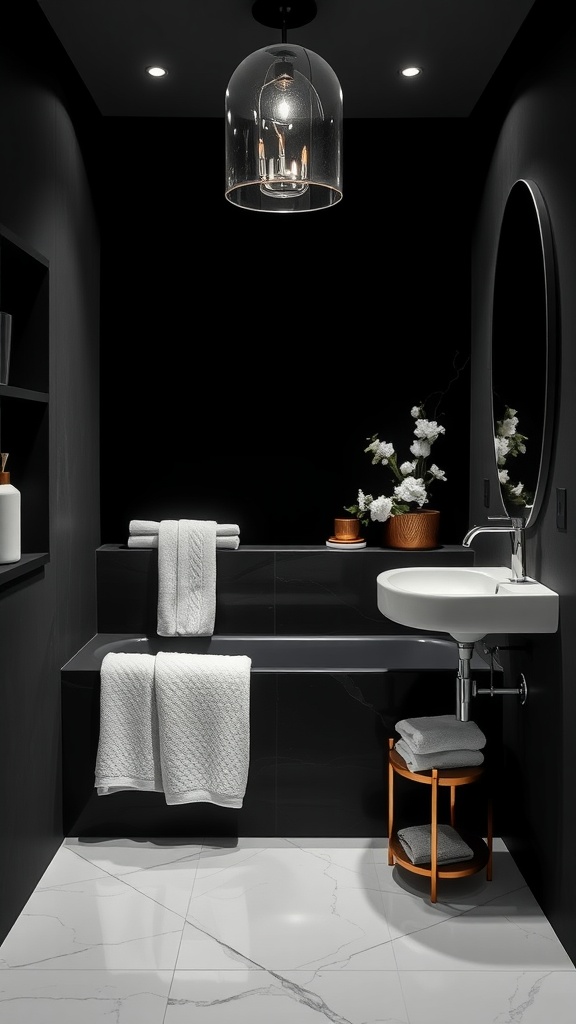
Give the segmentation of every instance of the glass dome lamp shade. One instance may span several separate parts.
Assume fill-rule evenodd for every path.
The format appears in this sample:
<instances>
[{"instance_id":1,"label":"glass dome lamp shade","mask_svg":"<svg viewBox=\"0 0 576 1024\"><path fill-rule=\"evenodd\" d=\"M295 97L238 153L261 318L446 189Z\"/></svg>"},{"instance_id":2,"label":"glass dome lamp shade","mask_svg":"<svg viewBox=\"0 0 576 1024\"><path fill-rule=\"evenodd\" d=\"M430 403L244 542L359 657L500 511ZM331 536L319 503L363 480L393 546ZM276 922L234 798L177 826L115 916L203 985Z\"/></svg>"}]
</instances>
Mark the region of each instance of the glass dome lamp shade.
<instances>
[{"instance_id":1,"label":"glass dome lamp shade","mask_svg":"<svg viewBox=\"0 0 576 1024\"><path fill-rule=\"evenodd\" d=\"M342 199L342 90L334 71L324 59L309 49L284 42L257 50L243 60L232 75L226 92L225 109L226 141L226 198L235 205L246 209L281 213L310 211L333 206Z\"/></svg>"}]
</instances>

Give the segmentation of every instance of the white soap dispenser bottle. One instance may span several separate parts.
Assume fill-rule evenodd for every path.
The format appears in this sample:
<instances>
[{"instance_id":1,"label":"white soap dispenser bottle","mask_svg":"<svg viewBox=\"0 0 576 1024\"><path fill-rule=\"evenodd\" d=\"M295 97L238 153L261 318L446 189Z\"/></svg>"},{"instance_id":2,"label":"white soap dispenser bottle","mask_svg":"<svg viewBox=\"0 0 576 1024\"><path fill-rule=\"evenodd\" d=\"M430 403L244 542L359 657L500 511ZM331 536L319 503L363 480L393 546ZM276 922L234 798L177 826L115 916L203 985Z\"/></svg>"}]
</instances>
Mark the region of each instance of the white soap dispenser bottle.
<instances>
[{"instance_id":1,"label":"white soap dispenser bottle","mask_svg":"<svg viewBox=\"0 0 576 1024\"><path fill-rule=\"evenodd\" d=\"M0 453L1 466L0 473L0 564L12 563L20 560L21 556L21 494L10 482L10 473L5 471L5 467L8 457L8 453Z\"/></svg>"}]
</instances>

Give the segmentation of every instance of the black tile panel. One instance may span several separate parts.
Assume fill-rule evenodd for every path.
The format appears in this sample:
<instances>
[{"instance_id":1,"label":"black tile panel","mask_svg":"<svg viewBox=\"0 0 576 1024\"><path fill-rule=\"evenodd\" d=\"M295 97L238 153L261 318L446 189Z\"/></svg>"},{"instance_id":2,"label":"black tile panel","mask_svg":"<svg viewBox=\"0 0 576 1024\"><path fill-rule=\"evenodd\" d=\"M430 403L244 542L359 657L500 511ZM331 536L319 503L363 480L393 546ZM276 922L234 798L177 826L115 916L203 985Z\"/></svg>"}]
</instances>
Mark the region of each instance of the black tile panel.
<instances>
[{"instance_id":1,"label":"black tile panel","mask_svg":"<svg viewBox=\"0 0 576 1024\"><path fill-rule=\"evenodd\" d=\"M409 565L473 565L474 552L463 547L445 547L431 551L394 551L390 549L371 548L341 551L333 549L320 549L308 551L291 551L279 550L276 554L276 631L278 635L364 635L368 634L401 635L417 633L413 628L400 625L385 618L378 610L376 580L379 573L388 569Z\"/></svg>"},{"instance_id":2,"label":"black tile panel","mask_svg":"<svg viewBox=\"0 0 576 1024\"><path fill-rule=\"evenodd\" d=\"M316 546L282 548L241 546L237 551L217 551L217 577L215 635L406 635L416 631L385 619L377 609L376 578L382 570L404 565L472 565L475 557L472 549L450 546L424 552L407 552L381 548L342 551ZM123 545L104 545L96 551L99 632L155 634L157 625L158 573L157 549L130 549Z\"/></svg>"}]
</instances>

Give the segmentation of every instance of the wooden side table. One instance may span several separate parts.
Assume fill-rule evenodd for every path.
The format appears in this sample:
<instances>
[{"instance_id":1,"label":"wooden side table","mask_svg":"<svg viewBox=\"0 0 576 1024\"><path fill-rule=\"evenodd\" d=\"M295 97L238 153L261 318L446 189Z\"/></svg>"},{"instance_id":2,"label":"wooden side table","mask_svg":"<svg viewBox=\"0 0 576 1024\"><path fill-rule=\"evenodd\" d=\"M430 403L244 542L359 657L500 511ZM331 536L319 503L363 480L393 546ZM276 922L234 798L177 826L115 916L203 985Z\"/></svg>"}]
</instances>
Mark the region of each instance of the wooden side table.
<instances>
[{"instance_id":1,"label":"wooden side table","mask_svg":"<svg viewBox=\"0 0 576 1024\"><path fill-rule=\"evenodd\" d=\"M438 790L442 787L450 787L450 825L456 829L455 819L456 788L476 782L484 775L485 765L444 769L432 769L425 771L411 771L402 757L394 749L395 740L389 737L388 777L388 865L396 863L407 870L430 878L430 896L432 904L437 901L437 879L448 879L469 876L485 868L487 881L492 880L492 848L493 842L492 803L489 796L487 802L487 840L460 832L462 838L475 853L472 859L438 865L437 856L438 814ZM409 858L394 829L394 781L397 774L414 782L429 785L431 789L431 859L429 863L415 865Z\"/></svg>"}]
</instances>

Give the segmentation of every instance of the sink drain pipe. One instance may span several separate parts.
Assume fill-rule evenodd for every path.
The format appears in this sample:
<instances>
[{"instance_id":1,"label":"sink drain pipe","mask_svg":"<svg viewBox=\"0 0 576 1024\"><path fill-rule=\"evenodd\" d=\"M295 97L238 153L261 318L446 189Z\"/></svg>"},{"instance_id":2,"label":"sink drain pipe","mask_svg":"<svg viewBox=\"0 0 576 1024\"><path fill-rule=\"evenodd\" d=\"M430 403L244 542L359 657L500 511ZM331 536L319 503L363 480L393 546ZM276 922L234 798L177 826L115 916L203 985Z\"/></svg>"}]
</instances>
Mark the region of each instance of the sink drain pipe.
<instances>
[{"instance_id":1,"label":"sink drain pipe","mask_svg":"<svg viewBox=\"0 0 576 1024\"><path fill-rule=\"evenodd\" d=\"M497 696L514 695L519 697L522 705L526 704L528 693L528 688L524 674L520 673L518 687L494 687L494 651L499 648L487 648L486 652L490 654L490 687L479 687L476 682L471 679L470 670L470 664L474 648L474 643L458 642L458 670L456 684L456 719L462 721L469 721L471 698L482 695Z\"/></svg>"}]
</instances>

